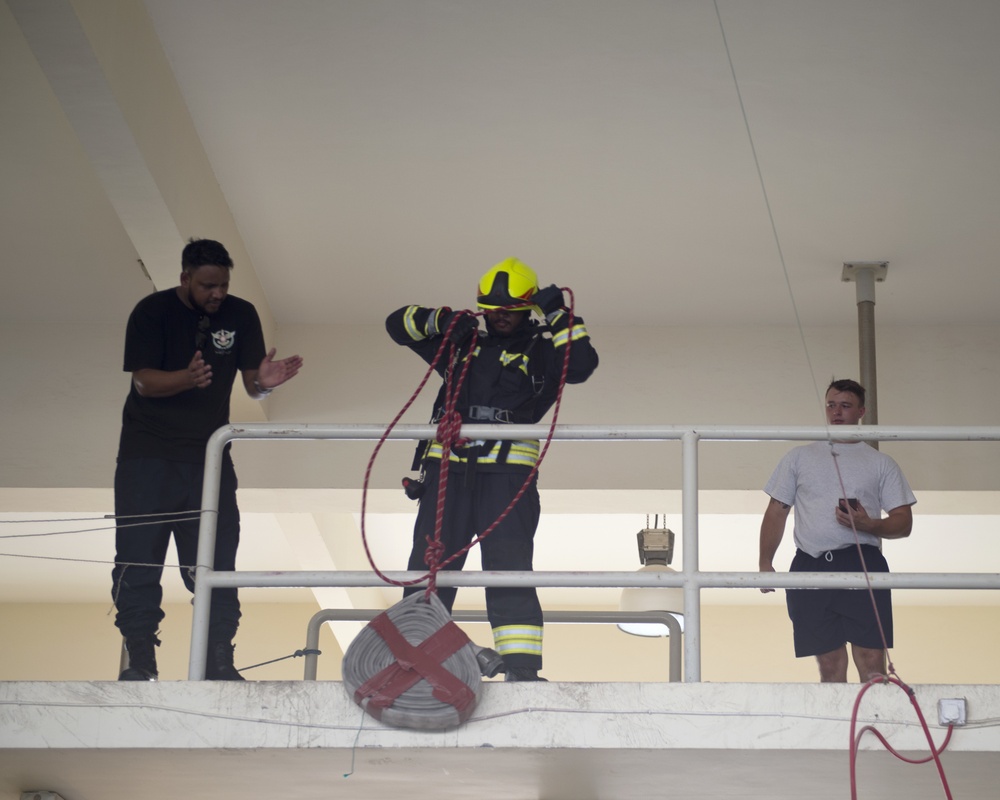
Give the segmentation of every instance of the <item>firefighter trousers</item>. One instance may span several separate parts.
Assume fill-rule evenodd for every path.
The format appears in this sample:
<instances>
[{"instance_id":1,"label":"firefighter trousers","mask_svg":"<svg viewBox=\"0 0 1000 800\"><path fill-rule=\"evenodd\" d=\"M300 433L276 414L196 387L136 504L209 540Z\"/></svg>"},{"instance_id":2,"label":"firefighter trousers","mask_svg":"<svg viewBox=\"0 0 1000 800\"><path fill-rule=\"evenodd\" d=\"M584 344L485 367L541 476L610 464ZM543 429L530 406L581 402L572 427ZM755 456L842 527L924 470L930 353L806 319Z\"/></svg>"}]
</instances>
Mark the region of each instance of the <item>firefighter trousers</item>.
<instances>
[{"instance_id":1,"label":"firefighter trousers","mask_svg":"<svg viewBox=\"0 0 1000 800\"><path fill-rule=\"evenodd\" d=\"M497 520L524 484L528 472L492 472L481 469L470 474L465 464L451 465L448 476L441 535L444 550L443 561L466 546ZM485 589L487 612L496 647L509 667L540 669L543 613L534 587L489 587ZM487 571L504 570L531 571L533 558L533 540L541 512L536 480L532 478L519 500L496 527L480 543L482 568ZM435 538L436 508L440 478L440 462L433 460L426 463L425 490L421 498L414 530L413 546L408 564L408 570L427 570L426 555L429 542ZM457 590L453 588L437 588L438 596L450 612L453 606ZM446 566L446 570L461 570L466 560L467 553ZM426 590L410 587L405 594Z\"/></svg>"}]
</instances>

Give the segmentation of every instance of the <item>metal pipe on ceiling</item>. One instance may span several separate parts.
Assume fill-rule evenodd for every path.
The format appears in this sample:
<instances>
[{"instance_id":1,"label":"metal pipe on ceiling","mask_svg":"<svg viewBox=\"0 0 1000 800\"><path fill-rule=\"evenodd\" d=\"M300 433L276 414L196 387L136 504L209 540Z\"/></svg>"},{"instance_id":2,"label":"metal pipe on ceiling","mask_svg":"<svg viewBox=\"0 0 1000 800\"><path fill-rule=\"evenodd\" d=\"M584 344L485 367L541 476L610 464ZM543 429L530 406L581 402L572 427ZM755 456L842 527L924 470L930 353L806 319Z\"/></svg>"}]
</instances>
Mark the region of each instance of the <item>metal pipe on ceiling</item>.
<instances>
[{"instance_id":1,"label":"metal pipe on ceiling","mask_svg":"<svg viewBox=\"0 0 1000 800\"><path fill-rule=\"evenodd\" d=\"M843 263L842 280L856 282L856 298L858 313L859 371L859 381L866 390L866 411L863 423L869 425L878 425L878 400L875 321L875 283L884 281L887 274L888 261L872 261L870 262L847 262ZM878 450L878 442L872 441L871 446Z\"/></svg>"}]
</instances>

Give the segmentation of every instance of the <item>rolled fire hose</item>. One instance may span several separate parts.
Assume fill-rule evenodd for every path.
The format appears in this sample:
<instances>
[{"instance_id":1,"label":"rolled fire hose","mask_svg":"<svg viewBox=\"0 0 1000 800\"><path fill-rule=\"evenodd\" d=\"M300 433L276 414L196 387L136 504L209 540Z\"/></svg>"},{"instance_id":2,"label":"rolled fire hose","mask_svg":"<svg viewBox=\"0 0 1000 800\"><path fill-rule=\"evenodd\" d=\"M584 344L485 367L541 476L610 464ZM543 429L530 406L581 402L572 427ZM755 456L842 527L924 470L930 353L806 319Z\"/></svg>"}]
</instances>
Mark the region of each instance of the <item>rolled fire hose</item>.
<instances>
[{"instance_id":1,"label":"rolled fire hose","mask_svg":"<svg viewBox=\"0 0 1000 800\"><path fill-rule=\"evenodd\" d=\"M458 726L470 716L478 700L482 674L495 674L486 671L482 654L494 652L474 645L455 623L437 595L420 592L409 595L369 623L347 648L342 665L343 683L357 704L370 715L389 725L419 729L442 729Z\"/></svg>"}]
</instances>

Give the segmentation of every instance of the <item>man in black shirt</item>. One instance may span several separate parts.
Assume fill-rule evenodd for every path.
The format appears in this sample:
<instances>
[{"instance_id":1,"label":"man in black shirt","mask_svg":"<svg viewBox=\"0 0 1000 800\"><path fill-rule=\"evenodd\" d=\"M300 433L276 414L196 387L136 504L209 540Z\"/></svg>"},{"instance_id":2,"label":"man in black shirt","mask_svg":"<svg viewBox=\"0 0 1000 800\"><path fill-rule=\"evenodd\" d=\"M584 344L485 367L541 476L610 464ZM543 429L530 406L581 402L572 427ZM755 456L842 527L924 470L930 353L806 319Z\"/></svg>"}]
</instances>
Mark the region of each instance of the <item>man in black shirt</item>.
<instances>
[{"instance_id":1,"label":"man in black shirt","mask_svg":"<svg viewBox=\"0 0 1000 800\"><path fill-rule=\"evenodd\" d=\"M266 352L259 318L253 304L227 293L233 261L220 242L193 239L183 248L180 286L149 295L138 303L128 320L123 370L132 374L131 388L125 403L115 479L115 510L118 523L112 594L117 609L116 624L124 637L130 661L118 680L156 680L158 671L155 656L159 623L163 619L161 577L170 536L174 536L183 582L193 592L192 571L196 558L206 442L213 432L229 422L230 393L238 371L248 395L258 400L296 375L303 362L298 355L275 361L275 349ZM206 679L243 680L233 665L233 641L241 613L236 589L214 589L212 597ZM222 465L214 570L234 570L239 537L239 513L236 502L237 481L228 447Z\"/></svg>"}]
</instances>

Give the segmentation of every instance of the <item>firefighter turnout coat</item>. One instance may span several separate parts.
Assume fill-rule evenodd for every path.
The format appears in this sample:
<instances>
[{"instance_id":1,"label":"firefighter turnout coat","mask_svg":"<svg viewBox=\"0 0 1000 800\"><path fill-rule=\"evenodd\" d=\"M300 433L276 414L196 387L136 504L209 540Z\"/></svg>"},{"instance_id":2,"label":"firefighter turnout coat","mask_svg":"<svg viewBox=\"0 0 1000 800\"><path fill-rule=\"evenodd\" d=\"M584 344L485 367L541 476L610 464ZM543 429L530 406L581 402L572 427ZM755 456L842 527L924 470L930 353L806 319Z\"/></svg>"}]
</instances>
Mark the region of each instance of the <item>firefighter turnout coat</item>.
<instances>
[{"instance_id":1,"label":"firefighter turnout coat","mask_svg":"<svg viewBox=\"0 0 1000 800\"><path fill-rule=\"evenodd\" d=\"M459 350L461 359L472 359L455 406L464 423L534 424L540 422L557 398L567 344L570 348L566 382L573 385L587 381L599 362L582 319L563 310L551 315L545 327L526 314L521 325L508 336L498 335L487 323L485 332L478 332L472 345L466 339ZM499 518L519 491L526 488L515 506L481 543L484 570L531 570L534 537L540 510L534 478L528 488L523 486L538 459L541 444L536 440L467 441L451 450L442 535L445 558L465 547ZM509 667L541 668L542 613L535 588L509 588L486 588L487 608L497 650ZM409 347L430 365L442 347L448 309L410 305L390 314L385 324L392 341ZM413 467L423 471L424 488L414 532L414 542L408 566L409 570L425 570L428 538L435 536L436 506L443 445L437 440L419 444ZM450 364L445 351L434 368L445 380L453 369L456 381L464 363ZM439 421L444 409L444 385L435 400L432 422ZM437 593L450 611L456 589L440 588ZM462 569L464 555L448 565L446 569Z\"/></svg>"}]
</instances>

